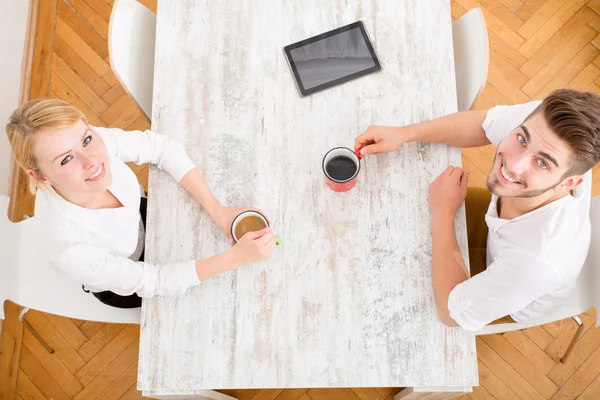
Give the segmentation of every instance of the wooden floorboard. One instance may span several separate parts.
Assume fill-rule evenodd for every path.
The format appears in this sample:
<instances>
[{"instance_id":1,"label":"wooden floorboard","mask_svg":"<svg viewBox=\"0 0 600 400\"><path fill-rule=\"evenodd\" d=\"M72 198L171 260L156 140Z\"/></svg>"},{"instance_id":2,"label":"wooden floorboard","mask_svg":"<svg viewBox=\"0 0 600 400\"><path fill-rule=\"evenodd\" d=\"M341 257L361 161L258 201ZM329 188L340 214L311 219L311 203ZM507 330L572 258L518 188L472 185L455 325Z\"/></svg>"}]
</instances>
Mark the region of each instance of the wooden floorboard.
<instances>
[{"instance_id":1,"label":"wooden floorboard","mask_svg":"<svg viewBox=\"0 0 600 400\"><path fill-rule=\"evenodd\" d=\"M457 19L474 7L482 7L487 22L490 45L490 70L487 85L476 107L482 109L536 99L559 87L568 87L600 93L600 0L451 0L452 18ZM30 310L25 316L26 326L19 319L20 307L7 301L5 306L7 318L2 325L0 368L0 399L100 399L131 400L143 398L136 387L139 326L71 320ZM67 100L82 110L93 125L117 127L127 130L148 130L151 123L120 84L110 68L107 39L113 0L42 0L38 9L29 98L50 97ZM464 400L555 399L600 399L600 330L595 328L596 311L590 310L580 316L585 324L585 330L565 364L559 361L577 327L573 320L567 320L525 330L477 338L480 385L471 394L458 397ZM342 388L334 389L238 390L222 391L243 400L306 400L329 399L391 400L400 388ZM463 165L472 171L469 185L484 187L496 151L492 146L462 151ZM32 215L32 196L28 195L24 175L12 189L16 220L26 213ZM148 166L130 164L147 191ZM600 195L600 173L595 173L593 184L593 195ZM155 13L157 0L138 0Z\"/></svg>"},{"instance_id":2,"label":"wooden floorboard","mask_svg":"<svg viewBox=\"0 0 600 400\"><path fill-rule=\"evenodd\" d=\"M0 348L1 352L0 359L0 399L9 399L15 392L17 388L17 377L19 370L20 355L22 347L23 329L24 329L19 317L22 307L15 304L10 301L6 301L3 306L5 315L2 325Z\"/></svg>"}]
</instances>

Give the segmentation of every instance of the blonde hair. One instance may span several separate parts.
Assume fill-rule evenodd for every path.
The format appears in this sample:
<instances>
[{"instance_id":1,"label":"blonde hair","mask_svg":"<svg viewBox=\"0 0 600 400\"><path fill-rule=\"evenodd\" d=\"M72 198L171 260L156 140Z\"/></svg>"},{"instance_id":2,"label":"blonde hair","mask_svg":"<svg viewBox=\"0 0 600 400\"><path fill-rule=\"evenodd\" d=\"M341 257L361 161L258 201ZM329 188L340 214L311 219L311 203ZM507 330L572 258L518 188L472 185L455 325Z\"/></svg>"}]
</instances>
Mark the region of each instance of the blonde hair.
<instances>
[{"instance_id":1,"label":"blonde hair","mask_svg":"<svg viewBox=\"0 0 600 400\"><path fill-rule=\"evenodd\" d=\"M40 171L33 152L34 139L39 132L45 129L58 129L72 126L80 120L88 124L85 115L79 110L65 101L54 99L39 99L27 102L12 113L6 126L6 130L15 161L26 172L30 169L35 172L36 177L40 177ZM49 190L38 179L30 176L29 181L30 190L34 195L38 189Z\"/></svg>"}]
</instances>

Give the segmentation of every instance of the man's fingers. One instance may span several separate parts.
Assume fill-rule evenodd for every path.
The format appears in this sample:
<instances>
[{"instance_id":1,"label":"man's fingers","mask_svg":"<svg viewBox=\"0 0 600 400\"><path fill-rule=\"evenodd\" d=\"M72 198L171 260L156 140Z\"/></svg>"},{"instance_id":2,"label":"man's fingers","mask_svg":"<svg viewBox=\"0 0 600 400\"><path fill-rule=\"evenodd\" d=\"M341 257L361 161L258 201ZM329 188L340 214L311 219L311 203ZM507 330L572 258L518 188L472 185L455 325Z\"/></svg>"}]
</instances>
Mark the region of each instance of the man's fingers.
<instances>
[{"instance_id":1,"label":"man's fingers","mask_svg":"<svg viewBox=\"0 0 600 400\"><path fill-rule=\"evenodd\" d=\"M449 176L447 177L452 176L456 168L457 167L452 166L448 166L447 168L442 175Z\"/></svg>"},{"instance_id":2,"label":"man's fingers","mask_svg":"<svg viewBox=\"0 0 600 400\"><path fill-rule=\"evenodd\" d=\"M461 167L453 167L451 174L460 176L462 174L463 170Z\"/></svg>"},{"instance_id":3,"label":"man's fingers","mask_svg":"<svg viewBox=\"0 0 600 400\"><path fill-rule=\"evenodd\" d=\"M376 154L382 152L384 152L384 146L382 141L379 141L381 142L369 144L364 146L359 149L360 155L372 154Z\"/></svg>"},{"instance_id":4,"label":"man's fingers","mask_svg":"<svg viewBox=\"0 0 600 400\"><path fill-rule=\"evenodd\" d=\"M470 175L470 171L464 171L461 176L461 178L460 183L462 188L466 188L468 184L468 179Z\"/></svg>"},{"instance_id":5,"label":"man's fingers","mask_svg":"<svg viewBox=\"0 0 600 400\"><path fill-rule=\"evenodd\" d=\"M369 130L368 130L357 137L356 136L355 142L355 146L353 146L357 149L374 143L377 141L375 135Z\"/></svg>"}]
</instances>

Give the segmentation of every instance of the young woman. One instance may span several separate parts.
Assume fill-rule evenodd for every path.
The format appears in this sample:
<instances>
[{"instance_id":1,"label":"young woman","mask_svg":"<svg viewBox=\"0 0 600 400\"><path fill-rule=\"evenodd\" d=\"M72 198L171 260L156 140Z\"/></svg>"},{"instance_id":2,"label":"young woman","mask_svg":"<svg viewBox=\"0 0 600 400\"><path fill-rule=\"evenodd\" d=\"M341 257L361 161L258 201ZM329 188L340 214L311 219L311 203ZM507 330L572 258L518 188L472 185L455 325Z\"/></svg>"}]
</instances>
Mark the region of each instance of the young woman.
<instances>
[{"instance_id":1,"label":"young woman","mask_svg":"<svg viewBox=\"0 0 600 400\"><path fill-rule=\"evenodd\" d=\"M125 308L140 307L142 297L181 294L188 288L223 272L251 263L267 259L275 246L275 239L269 228L259 232L248 233L231 249L207 259L184 261L170 265L153 265L143 261L145 211L146 199L142 197L137 177L124 162L151 163L167 172L196 199L219 228L227 235L234 217L244 210L222 206L212 193L181 145L162 135L149 131L125 132L119 129L91 127L82 112L66 102L52 99L30 101L15 111L10 117L6 130L15 160L29 176L31 190L36 194L35 217L38 222L40 236L38 240L40 249L53 267L65 276L82 284L105 304Z\"/></svg>"}]
</instances>

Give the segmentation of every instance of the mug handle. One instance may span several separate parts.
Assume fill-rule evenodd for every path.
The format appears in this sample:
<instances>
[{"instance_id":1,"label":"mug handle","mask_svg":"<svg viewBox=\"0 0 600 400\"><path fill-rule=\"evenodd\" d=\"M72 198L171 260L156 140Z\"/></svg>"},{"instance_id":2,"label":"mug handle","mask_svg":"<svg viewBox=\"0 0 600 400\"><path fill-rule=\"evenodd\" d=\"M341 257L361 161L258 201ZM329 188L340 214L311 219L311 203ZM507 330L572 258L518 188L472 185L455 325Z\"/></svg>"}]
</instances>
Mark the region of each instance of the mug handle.
<instances>
[{"instance_id":1,"label":"mug handle","mask_svg":"<svg viewBox=\"0 0 600 400\"><path fill-rule=\"evenodd\" d=\"M363 156L360 153L361 147L356 147L354 150L354 152L357 157L359 161L362 160Z\"/></svg>"}]
</instances>

